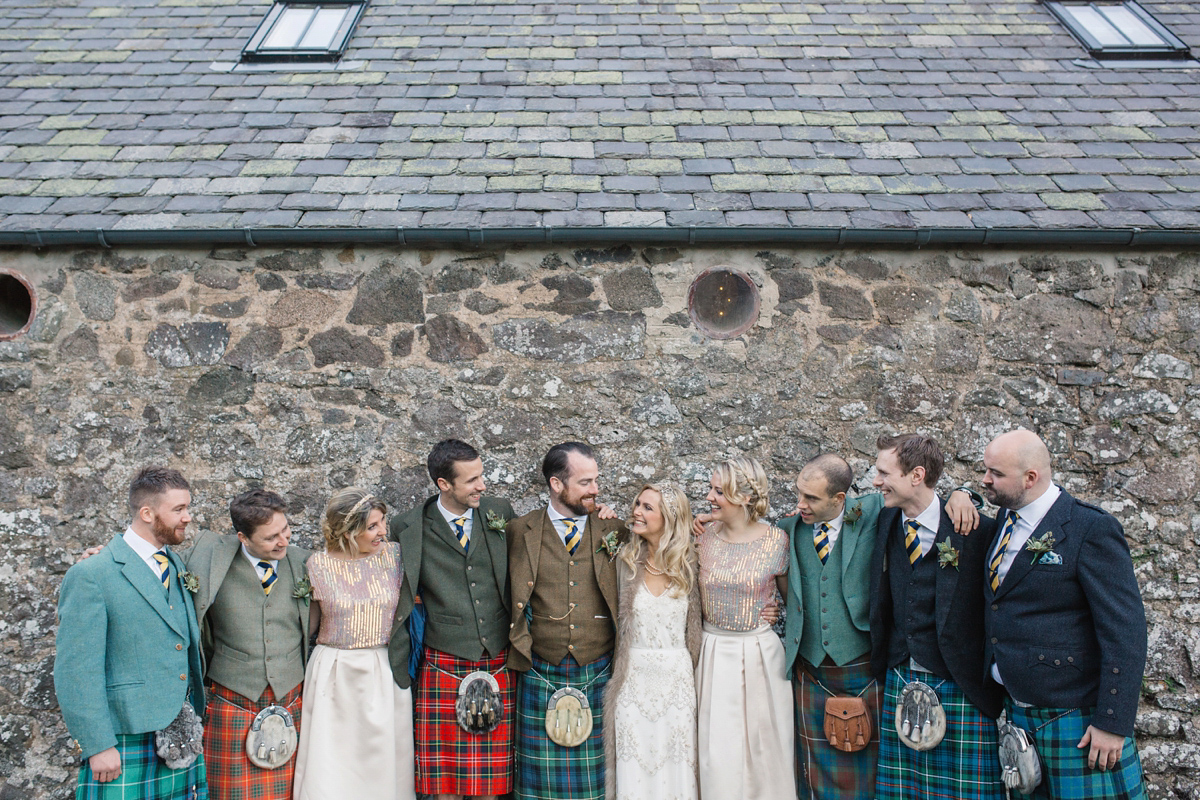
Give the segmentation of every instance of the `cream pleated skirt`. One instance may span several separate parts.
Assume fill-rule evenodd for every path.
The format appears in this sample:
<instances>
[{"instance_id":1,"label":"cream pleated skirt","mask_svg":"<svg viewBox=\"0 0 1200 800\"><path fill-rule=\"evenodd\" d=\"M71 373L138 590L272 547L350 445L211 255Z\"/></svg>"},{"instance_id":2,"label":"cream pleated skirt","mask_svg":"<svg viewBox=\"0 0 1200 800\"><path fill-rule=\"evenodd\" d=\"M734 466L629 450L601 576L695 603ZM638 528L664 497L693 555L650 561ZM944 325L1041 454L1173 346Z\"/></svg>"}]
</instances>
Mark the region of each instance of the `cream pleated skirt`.
<instances>
[{"instance_id":1,"label":"cream pleated skirt","mask_svg":"<svg viewBox=\"0 0 1200 800\"><path fill-rule=\"evenodd\" d=\"M346 650L319 645L314 648L307 666L303 695L303 707L293 796L295 800L345 800L352 797L367 800L415 800L413 733L411 691L396 686L384 647Z\"/></svg>"},{"instance_id":2,"label":"cream pleated skirt","mask_svg":"<svg viewBox=\"0 0 1200 800\"><path fill-rule=\"evenodd\" d=\"M750 632L731 632L704 624L701 653L697 668L699 789L701 800L795 800L793 702L790 683L784 676L784 649L779 638L768 625Z\"/></svg>"}]
</instances>

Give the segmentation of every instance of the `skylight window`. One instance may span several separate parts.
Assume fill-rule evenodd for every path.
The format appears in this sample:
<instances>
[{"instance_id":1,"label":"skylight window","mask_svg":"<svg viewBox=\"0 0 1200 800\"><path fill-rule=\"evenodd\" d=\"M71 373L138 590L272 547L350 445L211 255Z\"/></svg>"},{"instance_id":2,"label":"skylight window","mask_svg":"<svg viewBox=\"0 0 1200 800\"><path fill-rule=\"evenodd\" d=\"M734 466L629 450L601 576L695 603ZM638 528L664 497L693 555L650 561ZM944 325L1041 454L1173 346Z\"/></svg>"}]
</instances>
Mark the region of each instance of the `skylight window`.
<instances>
[{"instance_id":1,"label":"skylight window","mask_svg":"<svg viewBox=\"0 0 1200 800\"><path fill-rule=\"evenodd\" d=\"M1188 47L1155 19L1135 1L1126 2L1093 2L1089 3L1047 2L1049 8L1088 49L1093 56L1138 58L1151 57L1188 57Z\"/></svg>"},{"instance_id":2,"label":"skylight window","mask_svg":"<svg viewBox=\"0 0 1200 800\"><path fill-rule=\"evenodd\" d=\"M258 27L242 52L242 61L335 61L342 55L366 4L365 0L320 2L299 2L295 0L277 0Z\"/></svg>"}]
</instances>

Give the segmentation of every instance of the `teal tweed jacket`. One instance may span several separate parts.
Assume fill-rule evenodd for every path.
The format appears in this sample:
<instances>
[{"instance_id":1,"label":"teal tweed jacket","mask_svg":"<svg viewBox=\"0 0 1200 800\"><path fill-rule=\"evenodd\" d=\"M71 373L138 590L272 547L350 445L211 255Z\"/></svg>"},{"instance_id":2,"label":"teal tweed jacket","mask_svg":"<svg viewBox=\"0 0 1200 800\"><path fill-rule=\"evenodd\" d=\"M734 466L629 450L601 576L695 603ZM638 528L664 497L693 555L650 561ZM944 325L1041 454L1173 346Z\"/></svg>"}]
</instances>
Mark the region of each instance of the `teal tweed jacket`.
<instances>
[{"instance_id":1,"label":"teal tweed jacket","mask_svg":"<svg viewBox=\"0 0 1200 800\"><path fill-rule=\"evenodd\" d=\"M172 579L169 596L154 574L120 535L115 537L100 553L69 568L61 586L53 683L66 725L86 758L116 745L118 734L141 734L165 728L175 717L188 699L200 714L204 712L200 631L191 599L179 577L184 570L182 559L168 548Z\"/></svg>"},{"instance_id":2,"label":"teal tweed jacket","mask_svg":"<svg viewBox=\"0 0 1200 800\"><path fill-rule=\"evenodd\" d=\"M841 575L842 593L853 625L859 631L868 632L870 628L870 570L879 514L884 505L882 495L878 493L869 493L856 497L847 497L845 503L846 513L839 539L842 571ZM789 535L790 547L788 597L786 601L785 676L791 676L801 643L804 615L801 581L815 579L802 574L797 548L803 546L812 547L813 526L805 523L796 515L782 520L777 524Z\"/></svg>"}]
</instances>

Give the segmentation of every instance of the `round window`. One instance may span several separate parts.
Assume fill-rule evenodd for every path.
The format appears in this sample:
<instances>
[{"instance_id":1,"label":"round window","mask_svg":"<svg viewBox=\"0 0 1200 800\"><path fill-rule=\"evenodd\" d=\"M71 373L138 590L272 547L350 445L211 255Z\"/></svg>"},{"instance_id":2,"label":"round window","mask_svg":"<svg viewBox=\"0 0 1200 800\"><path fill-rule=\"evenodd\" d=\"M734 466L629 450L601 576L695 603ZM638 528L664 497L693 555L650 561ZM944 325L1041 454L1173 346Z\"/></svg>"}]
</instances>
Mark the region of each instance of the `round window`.
<instances>
[{"instance_id":1,"label":"round window","mask_svg":"<svg viewBox=\"0 0 1200 800\"><path fill-rule=\"evenodd\" d=\"M33 321L36 311L36 295L32 287L21 274L5 270L0 270L0 340L11 340L26 332Z\"/></svg>"},{"instance_id":2,"label":"round window","mask_svg":"<svg viewBox=\"0 0 1200 800\"><path fill-rule=\"evenodd\" d=\"M703 272L692 282L688 294L689 315L698 329L709 337L716 339L730 339L741 335L754 325L758 318L760 306L758 289L752 280L742 272L726 268L713 268Z\"/></svg>"}]
</instances>

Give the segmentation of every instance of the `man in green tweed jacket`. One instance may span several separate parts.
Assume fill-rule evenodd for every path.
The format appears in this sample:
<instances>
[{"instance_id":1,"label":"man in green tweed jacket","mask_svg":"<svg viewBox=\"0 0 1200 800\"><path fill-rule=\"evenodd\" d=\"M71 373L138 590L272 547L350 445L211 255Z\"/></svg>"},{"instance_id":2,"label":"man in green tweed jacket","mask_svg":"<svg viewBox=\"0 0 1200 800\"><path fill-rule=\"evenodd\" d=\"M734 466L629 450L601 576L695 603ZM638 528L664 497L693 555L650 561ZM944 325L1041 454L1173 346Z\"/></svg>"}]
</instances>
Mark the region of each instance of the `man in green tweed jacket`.
<instances>
[{"instance_id":1,"label":"man in green tweed jacket","mask_svg":"<svg viewBox=\"0 0 1200 800\"><path fill-rule=\"evenodd\" d=\"M513 723L516 676L506 668L509 642L509 585L505 528L515 515L509 502L487 496L482 457L470 444L449 438L436 444L426 462L439 493L392 520L389 537L401 544L404 573L396 619L408 620L419 597L425 609L424 653L414 695L416 786L418 793L443 798L468 797L490 798L509 794L513 780ZM464 730L457 721L456 702L461 679L482 672L494 677L502 709L498 723L492 730ZM403 629L393 635L388 651L397 685L409 685L409 638Z\"/></svg>"},{"instance_id":2,"label":"man in green tweed jacket","mask_svg":"<svg viewBox=\"0 0 1200 800\"><path fill-rule=\"evenodd\" d=\"M235 497L229 505L234 535L203 531L192 549L183 555L186 567L195 578L193 600L202 631L206 660L205 679L209 704L204 744L210 791L213 800L291 800L296 757L272 770L254 765L246 755L246 734L259 711L277 703L292 715L298 734L307 652L309 605L307 599L295 596L304 577L308 550L290 545L291 531L284 498L273 492L254 488Z\"/></svg>"},{"instance_id":3,"label":"man in green tweed jacket","mask_svg":"<svg viewBox=\"0 0 1200 800\"><path fill-rule=\"evenodd\" d=\"M55 689L67 728L79 744L83 757L77 797L124 796L161 800L207 797L206 771L202 755L188 768L170 769L155 754L154 732L169 726L188 700L199 714L204 712L199 625L181 577L184 563L167 546L182 542L189 519L190 486L176 470L152 467L139 471L130 485L129 504L133 519L125 533L117 536L97 555L70 568L61 587L54 677Z\"/></svg>"}]
</instances>

